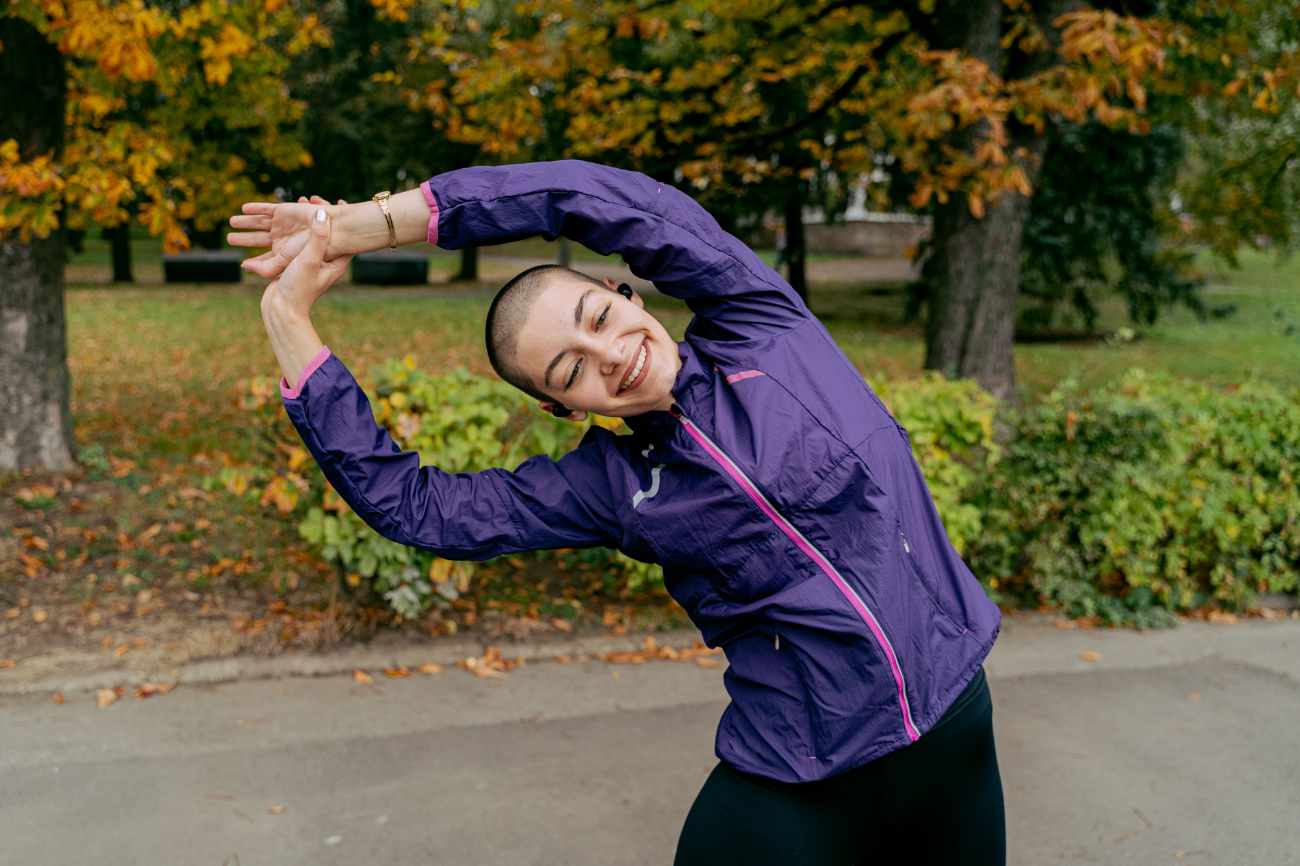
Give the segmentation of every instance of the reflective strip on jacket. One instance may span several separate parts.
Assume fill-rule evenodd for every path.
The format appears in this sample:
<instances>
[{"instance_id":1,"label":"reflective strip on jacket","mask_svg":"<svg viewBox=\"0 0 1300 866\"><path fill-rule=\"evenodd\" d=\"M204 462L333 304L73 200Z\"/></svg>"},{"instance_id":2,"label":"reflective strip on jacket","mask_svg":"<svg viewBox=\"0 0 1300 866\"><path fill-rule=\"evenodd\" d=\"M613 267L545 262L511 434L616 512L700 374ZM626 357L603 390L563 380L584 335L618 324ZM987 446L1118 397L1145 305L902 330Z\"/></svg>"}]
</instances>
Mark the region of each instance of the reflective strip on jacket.
<instances>
[{"instance_id":1,"label":"reflective strip on jacket","mask_svg":"<svg viewBox=\"0 0 1300 866\"><path fill-rule=\"evenodd\" d=\"M996 639L1001 615L949 542L906 434L793 289L687 195L643 174L577 161L462 168L435 176L421 186L432 209L428 241L446 249L492 245L535 236L572 238L600 254L620 253L634 274L688 304L694 315L678 348L683 365L673 387L674 408L624 419L634 434L620 436L593 425L576 448L557 460L539 454L510 469L448 474L400 449L374 419L367 398L346 366L325 348L292 389L281 382L286 411L331 485L365 522L389 539L449 558L479 560L529 549L606 546L663 566L667 590L688 613L709 646L723 648L729 663L723 679L731 700L717 728L716 755L740 770L790 782L825 778L907 745L928 730L973 677Z\"/></svg>"}]
</instances>

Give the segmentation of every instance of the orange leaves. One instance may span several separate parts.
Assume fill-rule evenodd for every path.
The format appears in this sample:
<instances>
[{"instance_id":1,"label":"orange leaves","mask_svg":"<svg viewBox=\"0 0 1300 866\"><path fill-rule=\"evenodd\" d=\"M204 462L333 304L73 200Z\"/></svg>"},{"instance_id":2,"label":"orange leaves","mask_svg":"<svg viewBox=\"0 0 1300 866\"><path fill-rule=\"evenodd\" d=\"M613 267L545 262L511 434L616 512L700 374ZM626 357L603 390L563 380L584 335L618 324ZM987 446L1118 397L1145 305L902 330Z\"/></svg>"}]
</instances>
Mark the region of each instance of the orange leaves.
<instances>
[{"instance_id":1,"label":"orange leaves","mask_svg":"<svg viewBox=\"0 0 1300 866\"><path fill-rule=\"evenodd\" d=\"M690 648L678 649L659 645L653 636L647 636L644 640L642 649L636 650L607 652L601 657L604 661L617 664L642 664L648 661L657 660L684 662L693 662L702 667L718 667L723 663L715 656L720 655L721 650L708 648L698 640Z\"/></svg>"},{"instance_id":2,"label":"orange leaves","mask_svg":"<svg viewBox=\"0 0 1300 866\"><path fill-rule=\"evenodd\" d=\"M496 647L488 646L482 657L468 657L457 662L457 666L481 678L505 678L509 672L523 663L521 659L504 658Z\"/></svg>"},{"instance_id":3,"label":"orange leaves","mask_svg":"<svg viewBox=\"0 0 1300 866\"><path fill-rule=\"evenodd\" d=\"M136 686L133 693L137 699L147 699L154 696L167 694L175 688L177 683L163 683L147 682ZM97 706L101 709L109 707L126 694L126 688L121 686L110 688L97 689L96 696ZM61 693L55 700L56 703L64 703Z\"/></svg>"}]
</instances>

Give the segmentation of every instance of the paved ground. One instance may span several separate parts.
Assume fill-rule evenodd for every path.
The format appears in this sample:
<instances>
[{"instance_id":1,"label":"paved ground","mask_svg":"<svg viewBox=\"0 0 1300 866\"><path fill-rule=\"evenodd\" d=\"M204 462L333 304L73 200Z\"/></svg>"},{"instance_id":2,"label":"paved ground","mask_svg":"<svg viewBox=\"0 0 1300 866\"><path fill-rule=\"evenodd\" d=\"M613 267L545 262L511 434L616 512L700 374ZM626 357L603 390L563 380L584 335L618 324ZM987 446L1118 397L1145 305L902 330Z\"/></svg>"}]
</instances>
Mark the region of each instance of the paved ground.
<instances>
[{"instance_id":1,"label":"paved ground","mask_svg":"<svg viewBox=\"0 0 1300 866\"><path fill-rule=\"evenodd\" d=\"M97 709L90 693L69 694L65 706L36 695L0 697L5 747L0 753L0 860L6 864L394 864L552 864L608 866L669 863L685 811L712 764L712 728L723 706L719 670L671 663L632 665L528 663L504 680L479 680L454 669L433 677L359 685L349 675L181 686L166 696ZM1259 866L1300 863L1300 622L1186 626L1169 633L1062 631L1036 620L1010 620L988 664L1006 797L1011 864L1225 864Z\"/></svg>"}]
</instances>

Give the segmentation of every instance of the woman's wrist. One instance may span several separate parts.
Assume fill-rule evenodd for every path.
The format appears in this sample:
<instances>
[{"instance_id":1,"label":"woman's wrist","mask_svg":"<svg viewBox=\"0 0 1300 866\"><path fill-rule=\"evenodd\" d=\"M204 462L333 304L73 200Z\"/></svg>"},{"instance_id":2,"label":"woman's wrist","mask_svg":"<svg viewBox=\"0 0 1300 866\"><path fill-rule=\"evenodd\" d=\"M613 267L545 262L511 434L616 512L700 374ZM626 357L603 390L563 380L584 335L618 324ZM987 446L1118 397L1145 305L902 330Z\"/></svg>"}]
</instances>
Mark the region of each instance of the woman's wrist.
<instances>
[{"instance_id":1,"label":"woman's wrist","mask_svg":"<svg viewBox=\"0 0 1300 866\"><path fill-rule=\"evenodd\" d=\"M298 309L286 298L278 292L278 286L272 284L264 296L261 308L263 321L274 353L279 363L285 380L291 388L299 388L298 378L320 351L323 344L310 319L310 311Z\"/></svg>"},{"instance_id":2,"label":"woman's wrist","mask_svg":"<svg viewBox=\"0 0 1300 866\"><path fill-rule=\"evenodd\" d=\"M337 206L332 214L331 235L325 257L328 261L341 255L361 253L390 248L390 236L387 222L379 205L372 200ZM419 187L392 195L388 201L398 245L426 241L431 210Z\"/></svg>"}]
</instances>

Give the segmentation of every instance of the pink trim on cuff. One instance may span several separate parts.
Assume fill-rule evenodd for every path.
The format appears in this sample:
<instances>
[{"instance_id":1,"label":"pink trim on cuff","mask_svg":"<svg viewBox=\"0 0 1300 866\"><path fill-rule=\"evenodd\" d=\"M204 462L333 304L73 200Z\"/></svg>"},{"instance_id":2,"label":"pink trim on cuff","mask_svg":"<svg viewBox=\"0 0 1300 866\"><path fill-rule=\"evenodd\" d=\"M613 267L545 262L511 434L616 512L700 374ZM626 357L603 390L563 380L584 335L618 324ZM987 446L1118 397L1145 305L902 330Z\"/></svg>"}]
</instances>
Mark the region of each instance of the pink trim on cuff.
<instances>
[{"instance_id":1,"label":"pink trim on cuff","mask_svg":"<svg viewBox=\"0 0 1300 866\"><path fill-rule=\"evenodd\" d=\"M431 211L426 234L428 243L436 246L438 237L438 228L439 208L431 187L430 182L426 180L419 186Z\"/></svg>"},{"instance_id":2,"label":"pink trim on cuff","mask_svg":"<svg viewBox=\"0 0 1300 866\"><path fill-rule=\"evenodd\" d=\"M280 380L280 389L283 399L294 399L299 397L303 386L310 377L330 356L331 352L328 346L324 346L308 364L298 379L298 387L289 387L286 377L282 376Z\"/></svg>"}]
</instances>

